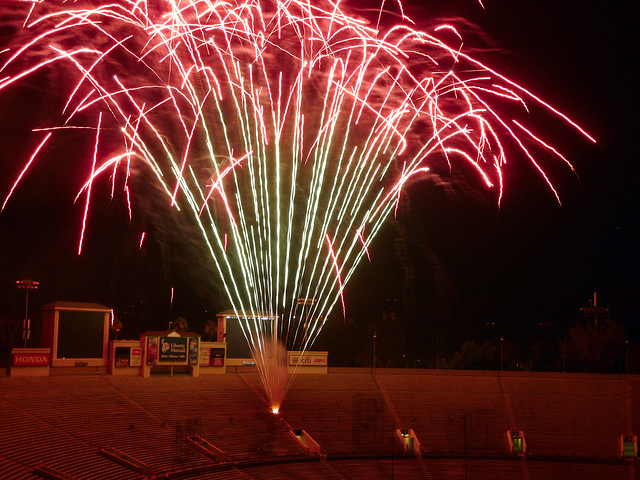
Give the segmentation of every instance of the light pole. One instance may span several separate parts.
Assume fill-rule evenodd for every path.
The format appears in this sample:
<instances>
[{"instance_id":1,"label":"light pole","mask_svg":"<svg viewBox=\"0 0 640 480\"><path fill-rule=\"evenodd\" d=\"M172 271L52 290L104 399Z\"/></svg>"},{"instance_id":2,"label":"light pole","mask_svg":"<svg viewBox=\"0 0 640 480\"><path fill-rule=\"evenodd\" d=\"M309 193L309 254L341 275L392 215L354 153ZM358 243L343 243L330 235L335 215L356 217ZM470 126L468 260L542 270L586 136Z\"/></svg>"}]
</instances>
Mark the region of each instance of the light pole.
<instances>
[{"instance_id":1,"label":"light pole","mask_svg":"<svg viewBox=\"0 0 640 480\"><path fill-rule=\"evenodd\" d=\"M629 343L628 340L625 340L625 374L628 374L629 361L629 356L628 347Z\"/></svg>"},{"instance_id":2,"label":"light pole","mask_svg":"<svg viewBox=\"0 0 640 480\"><path fill-rule=\"evenodd\" d=\"M372 371L375 372L376 360L376 342L377 336L376 331L374 331L373 340L373 366Z\"/></svg>"},{"instance_id":3,"label":"light pole","mask_svg":"<svg viewBox=\"0 0 640 480\"><path fill-rule=\"evenodd\" d=\"M30 335L30 321L28 313L29 301L29 290L35 290L39 287L39 282L29 279L25 279L16 281L16 285L18 289L22 289L26 290L26 296L25 317L23 321L23 334L24 346L26 349L27 341Z\"/></svg>"},{"instance_id":4,"label":"light pole","mask_svg":"<svg viewBox=\"0 0 640 480\"><path fill-rule=\"evenodd\" d=\"M500 370L503 371L503 345L504 339L503 335L501 335L500 344Z\"/></svg>"}]
</instances>

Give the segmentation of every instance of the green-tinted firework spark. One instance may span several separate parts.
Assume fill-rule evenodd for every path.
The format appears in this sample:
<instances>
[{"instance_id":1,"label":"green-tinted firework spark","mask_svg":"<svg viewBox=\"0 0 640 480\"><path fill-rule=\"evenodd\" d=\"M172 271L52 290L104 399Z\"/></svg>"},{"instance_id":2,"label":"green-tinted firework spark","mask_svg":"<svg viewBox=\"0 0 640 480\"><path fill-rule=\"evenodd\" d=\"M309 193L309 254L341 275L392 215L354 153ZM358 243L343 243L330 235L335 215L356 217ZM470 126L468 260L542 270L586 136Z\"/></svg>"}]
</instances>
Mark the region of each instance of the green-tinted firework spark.
<instances>
[{"instance_id":1,"label":"green-tinted firework spark","mask_svg":"<svg viewBox=\"0 0 640 480\"><path fill-rule=\"evenodd\" d=\"M526 102L538 103L576 127L567 117L465 53L461 44L450 46L438 37L455 30L446 24L428 32L412 29L410 22L382 31L344 12L335 2L279 1L263 5L257 0L219 2L175 0L150 4L122 0L96 7L82 2L56 5L46 2L17 9L24 13L16 47L1 52L0 95L13 84L40 71L63 71L68 81L62 128L93 127L96 146L87 183L82 190L88 210L93 179L103 174L124 175L125 195L130 172L144 171L149 182L155 182L173 207L188 212L205 242L231 308L242 325L269 392L271 343L285 344L291 350L304 350L312 344L333 308L342 300L343 289L384 221L394 209L406 180L426 173L433 162L461 165L502 195L502 169L510 148L526 155L553 189L528 144L563 157L515 119L501 117L498 107L504 103L526 108ZM99 148L102 144L120 145L115 153ZM45 143L56 128L47 126ZM32 157L17 181L31 167Z\"/></svg>"}]
</instances>

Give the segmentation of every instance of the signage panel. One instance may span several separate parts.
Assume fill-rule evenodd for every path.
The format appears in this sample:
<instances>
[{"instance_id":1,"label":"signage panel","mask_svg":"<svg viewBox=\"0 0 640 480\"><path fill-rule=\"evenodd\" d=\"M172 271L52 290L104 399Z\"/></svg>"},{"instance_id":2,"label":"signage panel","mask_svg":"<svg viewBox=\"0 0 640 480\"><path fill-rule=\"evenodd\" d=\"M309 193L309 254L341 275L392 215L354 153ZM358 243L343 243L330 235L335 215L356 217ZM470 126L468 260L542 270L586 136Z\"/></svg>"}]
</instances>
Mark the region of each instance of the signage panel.
<instances>
[{"instance_id":1,"label":"signage panel","mask_svg":"<svg viewBox=\"0 0 640 480\"><path fill-rule=\"evenodd\" d=\"M159 337L155 336L148 336L147 339L147 365L153 365L157 363L158 359L158 341Z\"/></svg>"},{"instance_id":2,"label":"signage panel","mask_svg":"<svg viewBox=\"0 0 640 480\"><path fill-rule=\"evenodd\" d=\"M187 362L187 350L188 338L182 337L160 337L159 341L160 341L158 352L158 359L160 362L185 363Z\"/></svg>"},{"instance_id":3,"label":"signage panel","mask_svg":"<svg viewBox=\"0 0 640 480\"><path fill-rule=\"evenodd\" d=\"M13 353L12 366L48 366L50 363L50 353Z\"/></svg>"},{"instance_id":4,"label":"signage panel","mask_svg":"<svg viewBox=\"0 0 640 480\"><path fill-rule=\"evenodd\" d=\"M142 364L142 348L140 347L132 347L130 353L130 363L129 361L130 366L135 367L140 367Z\"/></svg>"},{"instance_id":5,"label":"signage panel","mask_svg":"<svg viewBox=\"0 0 640 480\"><path fill-rule=\"evenodd\" d=\"M209 348L201 348L200 351L199 358L200 366L209 366L211 361L211 349Z\"/></svg>"},{"instance_id":6,"label":"signage panel","mask_svg":"<svg viewBox=\"0 0 640 480\"><path fill-rule=\"evenodd\" d=\"M217 357L211 359L211 366L216 367L223 367L224 365L224 357Z\"/></svg>"},{"instance_id":7,"label":"signage panel","mask_svg":"<svg viewBox=\"0 0 640 480\"><path fill-rule=\"evenodd\" d=\"M320 354L307 353L300 355L289 355L289 366L327 366L327 362L328 358L326 353Z\"/></svg>"},{"instance_id":8,"label":"signage panel","mask_svg":"<svg viewBox=\"0 0 640 480\"><path fill-rule=\"evenodd\" d=\"M189 365L198 365L199 356L198 354L199 348L198 350L199 339L197 338L189 338Z\"/></svg>"},{"instance_id":9,"label":"signage panel","mask_svg":"<svg viewBox=\"0 0 640 480\"><path fill-rule=\"evenodd\" d=\"M224 365L225 353L225 349L223 348L213 348L211 351L211 366L216 367L223 367Z\"/></svg>"},{"instance_id":10,"label":"signage panel","mask_svg":"<svg viewBox=\"0 0 640 480\"><path fill-rule=\"evenodd\" d=\"M121 347L119 346L115 348L115 367L128 367L130 364L131 347Z\"/></svg>"}]
</instances>

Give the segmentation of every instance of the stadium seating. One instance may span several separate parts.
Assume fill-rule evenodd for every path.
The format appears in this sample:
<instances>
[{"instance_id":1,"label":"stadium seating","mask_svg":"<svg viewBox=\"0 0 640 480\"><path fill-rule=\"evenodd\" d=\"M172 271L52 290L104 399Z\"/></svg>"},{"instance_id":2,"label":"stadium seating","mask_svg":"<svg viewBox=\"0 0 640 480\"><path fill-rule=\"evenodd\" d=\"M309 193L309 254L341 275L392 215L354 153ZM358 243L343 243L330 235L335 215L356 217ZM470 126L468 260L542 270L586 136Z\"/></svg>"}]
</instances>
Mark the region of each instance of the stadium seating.
<instances>
[{"instance_id":1,"label":"stadium seating","mask_svg":"<svg viewBox=\"0 0 640 480\"><path fill-rule=\"evenodd\" d=\"M76 480L129 480L151 478L207 480L354 479L403 478L466 478L491 479L511 477L557 479L570 475L586 480L602 478L635 478L635 462L625 462L620 455L620 436L640 431L640 379L634 376L401 370L334 369L327 375L299 375L293 378L279 415L272 414L257 372L248 370L212 376L160 375L149 378L95 374L13 378L0 375L0 478L10 480L36 480L44 477L33 472L51 470ZM422 458L406 454L394 433L395 429L413 429L423 446ZM525 457L510 454L506 431L513 428L524 431L528 450ZM321 447L322 455L308 455L290 433L303 428ZM219 454L213 456L195 448L190 438Z\"/></svg>"}]
</instances>

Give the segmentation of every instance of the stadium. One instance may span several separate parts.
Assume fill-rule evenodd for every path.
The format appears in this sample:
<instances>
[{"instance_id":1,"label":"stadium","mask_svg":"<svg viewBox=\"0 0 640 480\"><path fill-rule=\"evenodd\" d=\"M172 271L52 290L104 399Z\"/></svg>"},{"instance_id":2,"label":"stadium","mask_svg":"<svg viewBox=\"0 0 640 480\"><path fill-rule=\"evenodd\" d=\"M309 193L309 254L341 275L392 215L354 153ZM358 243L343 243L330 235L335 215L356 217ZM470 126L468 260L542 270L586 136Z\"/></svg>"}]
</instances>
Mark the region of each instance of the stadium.
<instances>
[{"instance_id":1,"label":"stadium","mask_svg":"<svg viewBox=\"0 0 640 480\"><path fill-rule=\"evenodd\" d=\"M460 285L487 313L466 312L474 322L500 314L504 321L562 317L556 305L572 309L574 297L604 285L628 313L622 317L630 331L623 341L637 342L637 219L632 215L637 164L602 161L634 158L633 90L609 87L629 84L624 45L636 30L624 8L563 4L564 16L555 2L510 5L495 22L534 57L514 67L516 75L593 130L606 148L592 151L572 146L592 137L579 127L565 138L565 116L474 58L479 50L499 51L479 37L462 50L456 27L431 24L426 15L409 38L392 26L399 13L364 13L381 33L332 8L319 24L306 10L267 9L266 22L238 22L232 11L222 16L206 14L204 7L226 8L231 2L192 2L204 8L170 22L158 21L174 2L120 2L94 9L93 2L64 2L52 17L47 2L4 2L1 28L3 197L2 212L3 289L15 282L26 296L22 349L14 347L6 372L0 368L0 480L187 479L255 480L290 479L627 479L639 478L636 466L640 377L633 375L554 372L376 368L375 340L372 368L335 368L321 352L309 351L306 299L324 297L313 317L319 322L341 303L346 322L342 278L349 278L399 201L401 190L426 182L447 192L454 186L474 200L477 183L501 199L505 157L531 159L522 173L504 179L512 204L501 203L500 223L479 243L483 215L438 208L439 202L423 202L436 212L429 218L466 279ZM119 314L149 298L162 307L130 327L155 328L191 301L184 293L211 275L235 311L280 312L284 302L304 343L289 353L287 366L296 371L276 412L261 371L250 358L234 357L231 330L219 322L215 342L187 332L147 331L138 339L108 342L110 308L58 302L44 306L42 336L30 339L29 290L43 282L42 303L63 297L108 303ZM572 155L585 192L581 194L550 165L574 171L566 159L532 132L543 131ZM413 245L437 275L442 265L419 228ZM246 283L278 286L270 297L289 300L270 304L236 287ZM323 274L297 284L313 285L292 293L283 287L323 263ZM274 196L269 174L274 166L305 164L283 174ZM13 327L17 303L3 290L5 324ZM405 280L425 283L405 262L406 244L398 242ZM79 193L82 227L68 227L79 211L64 208ZM289 252L299 252L298 273L287 278ZM291 241L280 231L307 232L306 224L322 226ZM543 82L538 86L530 79L531 63L538 63ZM383 56L369 63L371 44L382 47ZM279 262L263 261L264 252L277 248ZM382 190L365 188L378 184L381 171L390 174ZM302 353L320 360L311 368L299 360ZM473 276L480 259L487 261L485 275ZM541 197L530 192L541 184L550 186ZM540 166L529 153L532 144L542 158ZM128 214L129 230L114 227ZM521 190L519 177L537 179ZM209 245L205 263L198 248ZM378 295L363 288L367 301ZM295 7L307 2L275 2ZM294 22L280 22L293 11Z\"/></svg>"},{"instance_id":2,"label":"stadium","mask_svg":"<svg viewBox=\"0 0 640 480\"><path fill-rule=\"evenodd\" d=\"M153 372L149 377L107 374L89 366L51 368L47 376L0 376L0 478L13 480L150 479L496 479L500 478L557 479L578 476L583 479L636 479L637 430L640 424L640 379L636 376L557 373L454 371L450 370L328 368L326 373L296 374L278 415L271 413L257 369L251 366L226 366L224 374L195 376L179 372Z\"/></svg>"}]
</instances>

